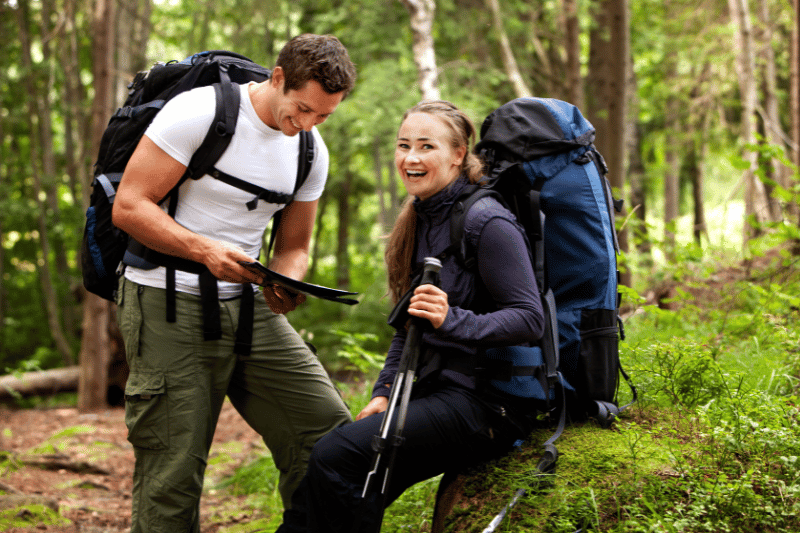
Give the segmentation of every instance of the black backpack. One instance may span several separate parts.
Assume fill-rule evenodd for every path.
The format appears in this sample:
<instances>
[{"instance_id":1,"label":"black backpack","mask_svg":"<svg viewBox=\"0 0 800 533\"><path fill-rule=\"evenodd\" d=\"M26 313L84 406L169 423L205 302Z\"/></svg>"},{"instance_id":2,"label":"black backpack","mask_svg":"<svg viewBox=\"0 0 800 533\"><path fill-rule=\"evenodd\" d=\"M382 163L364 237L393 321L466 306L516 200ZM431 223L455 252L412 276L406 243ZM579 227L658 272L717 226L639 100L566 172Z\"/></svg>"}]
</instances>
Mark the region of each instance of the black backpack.
<instances>
[{"instance_id":1,"label":"black backpack","mask_svg":"<svg viewBox=\"0 0 800 533\"><path fill-rule=\"evenodd\" d=\"M618 248L613 212L621 207L613 197L606 177L607 167L594 146L595 130L575 106L558 100L538 98L520 98L503 105L488 116L480 128L481 140L474 149L487 162L487 175L482 185L471 185L455 202L451 218L451 251L469 267L474 260L464 238L464 226L467 213L472 205L483 197L492 196L509 208L525 229L545 315L545 332L541 343L534 347L508 347L488 349L481 364L487 382L505 394L542 401L548 410L558 391L564 396L555 406L575 420L593 417L603 426L609 426L624 407L619 406L617 396L620 374L628 381L635 401L637 392L619 363L619 340L625 336L619 314L618 273L616 259Z\"/></svg>"},{"instance_id":2,"label":"black backpack","mask_svg":"<svg viewBox=\"0 0 800 533\"><path fill-rule=\"evenodd\" d=\"M103 135L94 169L94 181L81 248L83 282L87 290L109 300L114 300L122 265L127 264L146 268L158 265L167 267L168 308L167 319L174 322L174 269L202 273L205 269L204 265L158 253L146 248L113 225L111 216L114 197L126 165L148 126L163 106L176 95L196 87L213 85L216 95L215 118L203 142L192 158L183 177L161 202L170 199L169 214L174 217L180 185L187 179L198 179L207 174L228 184L252 193L255 199L248 203L248 209L254 209L258 200L282 204L290 202L309 174L314 157L313 134L301 130L298 172L293 194L283 194L269 191L219 171L213 167L227 147L235 130L240 100L239 84L264 81L271 76L271 71L243 56L229 51L209 51L196 54L180 62L158 63L149 70L138 73L129 85L129 95L125 103L111 118ZM269 246L271 247L279 218L279 212L274 218Z\"/></svg>"}]
</instances>

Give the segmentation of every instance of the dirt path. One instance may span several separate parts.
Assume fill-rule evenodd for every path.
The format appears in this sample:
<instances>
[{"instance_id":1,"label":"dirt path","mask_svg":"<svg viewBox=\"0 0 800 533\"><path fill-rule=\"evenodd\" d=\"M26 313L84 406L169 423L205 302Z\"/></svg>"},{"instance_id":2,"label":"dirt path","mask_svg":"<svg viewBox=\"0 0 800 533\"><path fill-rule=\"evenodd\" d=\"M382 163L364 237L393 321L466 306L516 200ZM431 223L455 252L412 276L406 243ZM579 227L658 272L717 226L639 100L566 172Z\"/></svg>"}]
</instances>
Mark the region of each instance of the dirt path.
<instances>
[{"instance_id":1,"label":"dirt path","mask_svg":"<svg viewBox=\"0 0 800 533\"><path fill-rule=\"evenodd\" d=\"M76 409L16 410L0 407L0 490L5 491L7 496L0 496L0 529L9 533L37 532L85 533L109 533L128 532L130 525L130 498L134 460L132 446L127 442L123 408L91 414L79 414ZM244 421L227 401L221 415L211 452L212 457L225 455L225 461L217 461L207 472L207 476L218 480L231 473L233 469L267 452L260 438ZM248 507L243 497L238 511L219 522L209 520L210 514L222 504L235 504L236 497L208 490L201 504L202 521L201 533L213 533L225 526L246 523L259 517L259 511ZM23 496L42 498L52 506L57 506L64 523L60 525L45 524L30 503L15 506L13 527L3 524L4 503L18 503Z\"/></svg>"}]
</instances>

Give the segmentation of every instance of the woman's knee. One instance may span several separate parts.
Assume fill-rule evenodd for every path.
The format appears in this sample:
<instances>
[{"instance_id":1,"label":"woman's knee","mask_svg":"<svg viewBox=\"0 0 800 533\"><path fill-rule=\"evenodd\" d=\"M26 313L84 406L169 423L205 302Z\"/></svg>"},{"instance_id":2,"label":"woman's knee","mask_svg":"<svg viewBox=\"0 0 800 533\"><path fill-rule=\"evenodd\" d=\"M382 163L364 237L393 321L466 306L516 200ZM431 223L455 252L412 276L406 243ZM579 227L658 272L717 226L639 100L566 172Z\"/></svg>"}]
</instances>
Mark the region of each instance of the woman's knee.
<instances>
[{"instance_id":1,"label":"woman's knee","mask_svg":"<svg viewBox=\"0 0 800 533\"><path fill-rule=\"evenodd\" d=\"M317 479L321 476L325 477L329 482L335 479L340 482L353 483L365 475L373 453L370 446L371 438L367 440L357 426L361 424L354 423L345 425L335 429L324 436L314 445L309 459L308 474L312 480Z\"/></svg>"}]
</instances>

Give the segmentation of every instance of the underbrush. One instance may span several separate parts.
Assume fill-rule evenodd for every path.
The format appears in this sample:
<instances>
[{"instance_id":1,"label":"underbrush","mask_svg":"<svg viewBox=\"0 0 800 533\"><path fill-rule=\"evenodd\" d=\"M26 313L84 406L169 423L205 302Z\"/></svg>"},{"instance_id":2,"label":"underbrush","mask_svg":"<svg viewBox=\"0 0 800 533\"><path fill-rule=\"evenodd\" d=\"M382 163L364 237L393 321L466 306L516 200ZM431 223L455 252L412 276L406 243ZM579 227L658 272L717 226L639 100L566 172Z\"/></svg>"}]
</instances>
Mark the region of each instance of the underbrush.
<instances>
[{"instance_id":1,"label":"underbrush","mask_svg":"<svg viewBox=\"0 0 800 533\"><path fill-rule=\"evenodd\" d=\"M532 488L497 531L558 533L619 532L800 532L800 409L797 395L800 370L800 332L798 328L800 285L796 267L752 273L747 279L717 285L694 282L674 291L676 304L669 309L643 305L626 324L629 339L621 344L621 359L639 390L639 401L609 431L590 424L569 427L557 444L562 454L550 488L543 493ZM493 474L492 484L514 488L529 488L522 473L536 464L522 456ZM458 521L450 531L483 531L493 516L484 509ZM533 438L529 450L535 455L539 440Z\"/></svg>"},{"instance_id":2,"label":"underbrush","mask_svg":"<svg viewBox=\"0 0 800 533\"><path fill-rule=\"evenodd\" d=\"M605 532L800 532L800 330L800 278L796 264L779 264L777 268L760 272L738 269L735 276L708 276L699 281L686 278L673 291L669 305L645 305L634 291L626 291L626 301L636 303L625 323L627 338L620 346L620 359L639 391L639 399L608 431L591 422L569 425L557 443L560 455L555 473L544 477L535 473L543 442L551 435L551 429L539 430L511 455L473 471L448 521L446 532L482 532L520 489L526 491L495 531L511 532L574 533ZM438 477L407 491L387 510L383 531L430 531ZM355 415L369 398L369 389L362 384L344 392ZM629 393L623 384L620 401L627 402Z\"/></svg>"}]
</instances>

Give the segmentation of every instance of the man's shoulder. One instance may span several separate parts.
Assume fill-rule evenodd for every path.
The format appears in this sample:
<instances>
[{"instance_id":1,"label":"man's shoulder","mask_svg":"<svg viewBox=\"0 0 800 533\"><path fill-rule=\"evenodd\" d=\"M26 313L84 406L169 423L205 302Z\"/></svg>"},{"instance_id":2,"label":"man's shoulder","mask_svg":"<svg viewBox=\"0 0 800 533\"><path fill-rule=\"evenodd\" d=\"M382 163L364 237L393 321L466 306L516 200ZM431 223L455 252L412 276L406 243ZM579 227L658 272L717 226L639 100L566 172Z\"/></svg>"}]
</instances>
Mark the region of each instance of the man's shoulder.
<instances>
[{"instance_id":1,"label":"man's shoulder","mask_svg":"<svg viewBox=\"0 0 800 533\"><path fill-rule=\"evenodd\" d=\"M184 92L177 95L168 102L166 106L179 107L186 113L194 115L213 115L215 111L214 103L216 98L215 92L213 86L201 86Z\"/></svg>"}]
</instances>

